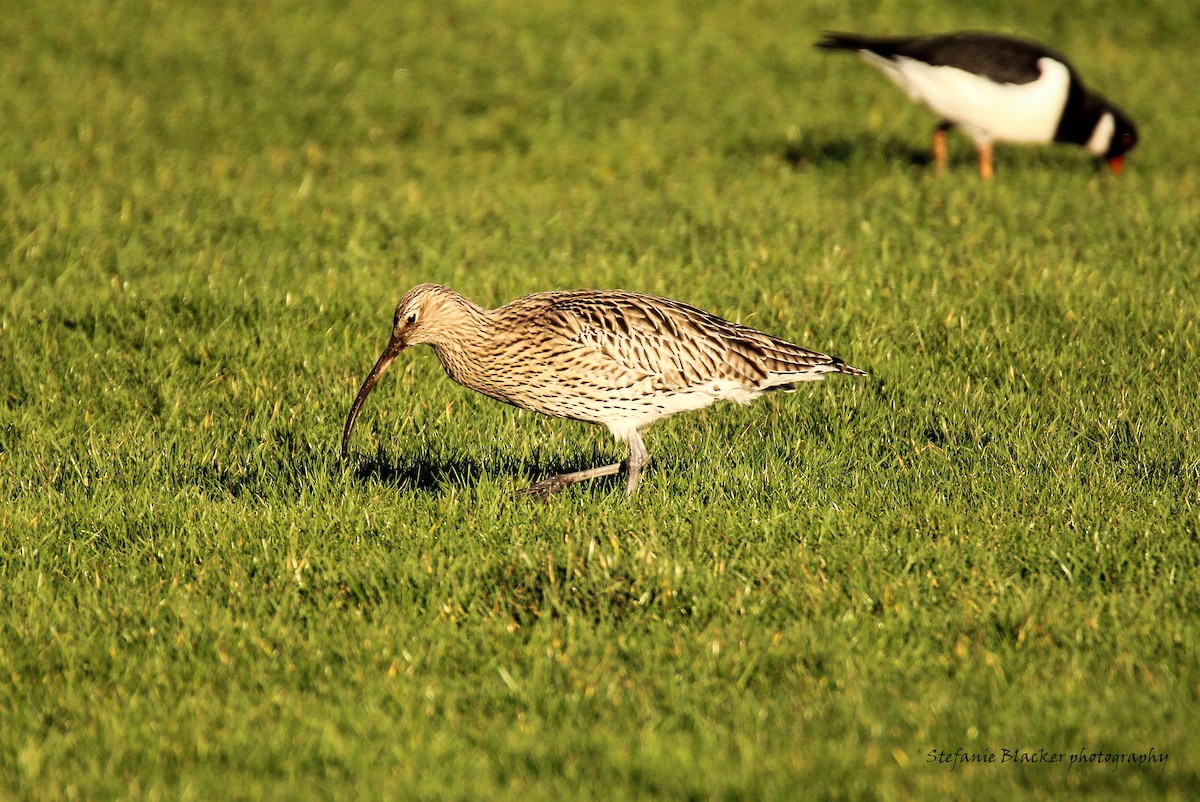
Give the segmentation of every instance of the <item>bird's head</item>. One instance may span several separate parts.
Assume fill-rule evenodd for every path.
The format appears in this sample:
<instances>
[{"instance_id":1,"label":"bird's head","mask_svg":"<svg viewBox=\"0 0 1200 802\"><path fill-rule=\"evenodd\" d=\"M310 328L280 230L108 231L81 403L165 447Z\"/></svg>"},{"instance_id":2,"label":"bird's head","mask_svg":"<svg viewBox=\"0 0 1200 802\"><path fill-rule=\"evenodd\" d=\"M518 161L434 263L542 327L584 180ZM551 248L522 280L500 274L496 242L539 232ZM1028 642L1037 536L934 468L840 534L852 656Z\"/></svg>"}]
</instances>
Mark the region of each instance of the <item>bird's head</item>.
<instances>
[{"instance_id":1,"label":"bird's head","mask_svg":"<svg viewBox=\"0 0 1200 802\"><path fill-rule=\"evenodd\" d=\"M396 353L411 345L424 344L437 344L440 340L444 324L454 319L453 311L464 303L464 299L449 288L434 284L421 284L407 292L398 302L394 315L390 347L396 343Z\"/></svg>"},{"instance_id":2,"label":"bird's head","mask_svg":"<svg viewBox=\"0 0 1200 802\"><path fill-rule=\"evenodd\" d=\"M1109 113L1112 117L1112 133L1102 157L1108 164L1114 174L1120 174L1124 165L1125 154L1137 144L1138 136L1136 128L1132 121L1122 112L1114 108Z\"/></svg>"},{"instance_id":3,"label":"bird's head","mask_svg":"<svg viewBox=\"0 0 1200 802\"><path fill-rule=\"evenodd\" d=\"M407 292L398 303L395 311L391 336L383 351L363 383L355 399L344 428L341 453L343 461L347 458L349 443L354 424L361 408L367 397L382 375L401 352L411 345L426 343L436 345L441 341L446 321L454 319L453 309L467 303L462 297L448 288L433 284L421 284Z\"/></svg>"}]
</instances>

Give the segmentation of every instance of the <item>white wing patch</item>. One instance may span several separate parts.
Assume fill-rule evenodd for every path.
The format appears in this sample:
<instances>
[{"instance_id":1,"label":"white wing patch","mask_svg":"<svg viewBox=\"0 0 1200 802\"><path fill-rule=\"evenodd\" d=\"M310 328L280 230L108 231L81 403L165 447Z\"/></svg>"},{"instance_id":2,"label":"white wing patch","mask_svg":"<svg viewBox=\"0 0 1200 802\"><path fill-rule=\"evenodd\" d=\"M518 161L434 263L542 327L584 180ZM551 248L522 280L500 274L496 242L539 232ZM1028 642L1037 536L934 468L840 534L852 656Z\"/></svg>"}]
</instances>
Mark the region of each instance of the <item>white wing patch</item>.
<instances>
[{"instance_id":1,"label":"white wing patch","mask_svg":"<svg viewBox=\"0 0 1200 802\"><path fill-rule=\"evenodd\" d=\"M950 66L934 66L909 58L886 59L864 51L864 58L885 73L914 99L926 104L942 117L959 125L978 142L999 141L1041 143L1053 140L1065 105L1071 78L1067 67L1052 58L1042 57L1038 62L1042 76L1028 84L1001 84L979 75Z\"/></svg>"},{"instance_id":2,"label":"white wing patch","mask_svg":"<svg viewBox=\"0 0 1200 802\"><path fill-rule=\"evenodd\" d=\"M1107 112L1102 115L1085 147L1096 156L1103 156L1110 147L1115 130L1115 120L1111 112Z\"/></svg>"}]
</instances>

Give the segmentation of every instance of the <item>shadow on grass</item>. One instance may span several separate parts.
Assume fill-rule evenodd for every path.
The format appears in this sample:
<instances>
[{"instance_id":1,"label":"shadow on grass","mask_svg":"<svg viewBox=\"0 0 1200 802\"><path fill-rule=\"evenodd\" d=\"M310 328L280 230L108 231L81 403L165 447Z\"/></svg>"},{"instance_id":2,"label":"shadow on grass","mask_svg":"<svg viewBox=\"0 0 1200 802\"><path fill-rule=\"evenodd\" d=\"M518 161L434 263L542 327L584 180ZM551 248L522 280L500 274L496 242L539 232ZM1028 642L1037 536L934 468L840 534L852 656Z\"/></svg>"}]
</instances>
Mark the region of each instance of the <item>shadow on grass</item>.
<instances>
[{"instance_id":1,"label":"shadow on grass","mask_svg":"<svg viewBox=\"0 0 1200 802\"><path fill-rule=\"evenodd\" d=\"M378 458L361 461L354 469L354 477L361 482L372 482L422 492L437 492L447 485L467 485L475 483L480 476L491 474L497 470L495 463L491 461L484 463L469 459L453 459L441 461L418 460L399 463ZM519 465L508 469L517 470Z\"/></svg>"},{"instance_id":2,"label":"shadow on grass","mask_svg":"<svg viewBox=\"0 0 1200 802\"><path fill-rule=\"evenodd\" d=\"M857 165L865 162L874 163L898 163L918 167L925 167L932 164L932 155L928 149L919 149L912 146L911 142L891 137L880 137L869 132L853 136L826 138L810 136L779 143L776 150L783 161L795 169L824 166L829 164L846 165Z\"/></svg>"},{"instance_id":3,"label":"shadow on grass","mask_svg":"<svg viewBox=\"0 0 1200 802\"><path fill-rule=\"evenodd\" d=\"M921 167L932 164L932 155L927 148L914 147L910 140L881 136L868 132L858 134L826 136L821 134L805 133L797 138L765 138L745 137L728 149L728 155L754 159L775 158L797 170L834 165L847 166L860 166L864 164L904 164Z\"/></svg>"},{"instance_id":4,"label":"shadow on grass","mask_svg":"<svg viewBox=\"0 0 1200 802\"><path fill-rule=\"evenodd\" d=\"M499 457L482 461L468 458L453 458L435 461L424 459L394 461L376 457L364 460L354 468L354 477L361 482L375 482L401 489L430 493L438 493L449 487L465 488L475 484L483 477L514 476L519 490L558 474L584 470L608 462L612 457L596 456L592 458L564 461L556 459L546 461ZM624 486L623 474L588 481L580 486L604 489L607 493ZM562 492L569 493L573 490L569 488Z\"/></svg>"},{"instance_id":5,"label":"shadow on grass","mask_svg":"<svg viewBox=\"0 0 1200 802\"><path fill-rule=\"evenodd\" d=\"M758 158L775 157L797 171L833 166L857 168L869 165L905 165L916 168L932 168L933 162L931 146L924 138L914 145L913 140L879 135L869 132L841 136L828 136L806 133L797 138L747 139L730 149L732 154ZM1068 171L1090 170L1107 174L1107 167L1102 160L1082 158L1078 149L1066 146L1028 148L1017 145L1002 145L997 147L997 170L1008 172L1059 170ZM961 169L974 172L978 164L977 150L973 142L963 134L952 134L949 145L949 170Z\"/></svg>"}]
</instances>

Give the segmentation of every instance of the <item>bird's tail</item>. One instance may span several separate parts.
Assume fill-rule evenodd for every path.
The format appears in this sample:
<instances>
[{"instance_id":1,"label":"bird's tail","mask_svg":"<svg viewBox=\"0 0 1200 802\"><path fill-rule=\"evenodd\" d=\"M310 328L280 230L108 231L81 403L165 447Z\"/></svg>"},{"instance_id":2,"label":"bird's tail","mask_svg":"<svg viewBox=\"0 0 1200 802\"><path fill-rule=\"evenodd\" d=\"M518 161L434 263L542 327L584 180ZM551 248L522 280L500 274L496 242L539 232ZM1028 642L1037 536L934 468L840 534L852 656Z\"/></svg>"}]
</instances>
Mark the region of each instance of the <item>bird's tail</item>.
<instances>
[{"instance_id":1,"label":"bird's tail","mask_svg":"<svg viewBox=\"0 0 1200 802\"><path fill-rule=\"evenodd\" d=\"M825 32L822 39L818 40L815 44L817 48L833 50L860 51L869 51L884 57L889 57L900 40L877 37L871 37L854 34L831 32Z\"/></svg>"},{"instance_id":2,"label":"bird's tail","mask_svg":"<svg viewBox=\"0 0 1200 802\"><path fill-rule=\"evenodd\" d=\"M864 376L869 375L866 371L850 365L846 363L839 357L831 357L830 362L823 366L827 368L826 372L840 373L845 375Z\"/></svg>"},{"instance_id":3,"label":"bird's tail","mask_svg":"<svg viewBox=\"0 0 1200 802\"><path fill-rule=\"evenodd\" d=\"M797 370L781 370L772 372L763 386L763 390L781 390L787 392L794 391L800 383L823 380L827 374L839 374L857 376L866 376L868 372L848 364L838 357L829 357L829 361L811 365Z\"/></svg>"}]
</instances>

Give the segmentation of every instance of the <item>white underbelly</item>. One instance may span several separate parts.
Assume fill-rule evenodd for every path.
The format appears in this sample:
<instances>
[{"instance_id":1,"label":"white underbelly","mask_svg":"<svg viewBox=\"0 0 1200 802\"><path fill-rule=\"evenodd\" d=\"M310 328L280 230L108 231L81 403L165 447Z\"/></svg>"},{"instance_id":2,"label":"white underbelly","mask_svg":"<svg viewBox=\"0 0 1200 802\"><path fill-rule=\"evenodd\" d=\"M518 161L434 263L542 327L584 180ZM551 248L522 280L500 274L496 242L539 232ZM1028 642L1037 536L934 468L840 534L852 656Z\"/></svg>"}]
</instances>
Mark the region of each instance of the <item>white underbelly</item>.
<instances>
[{"instance_id":1,"label":"white underbelly","mask_svg":"<svg viewBox=\"0 0 1200 802\"><path fill-rule=\"evenodd\" d=\"M1002 141L1039 143L1053 141L1062 113L1070 84L1070 73L1063 64L1048 58L1039 59L1042 76L1028 84L1002 84L957 68L946 66L932 66L916 60L901 57L891 62L876 58L869 58L915 99L924 103L944 118L957 124L979 142Z\"/></svg>"}]
</instances>

